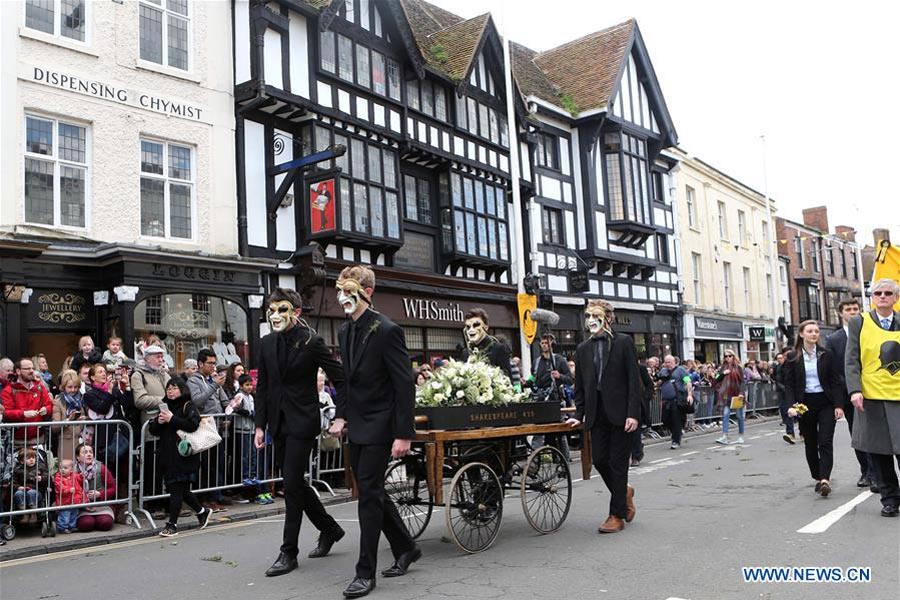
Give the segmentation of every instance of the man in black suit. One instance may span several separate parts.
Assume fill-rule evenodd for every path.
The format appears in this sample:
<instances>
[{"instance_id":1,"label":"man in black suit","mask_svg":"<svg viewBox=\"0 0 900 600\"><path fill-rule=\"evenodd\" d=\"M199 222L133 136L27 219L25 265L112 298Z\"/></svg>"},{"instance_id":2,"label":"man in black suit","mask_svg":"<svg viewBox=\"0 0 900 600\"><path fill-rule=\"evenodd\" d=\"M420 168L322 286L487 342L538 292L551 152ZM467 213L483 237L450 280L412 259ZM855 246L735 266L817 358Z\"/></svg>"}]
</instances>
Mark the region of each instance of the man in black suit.
<instances>
[{"instance_id":1,"label":"man in black suit","mask_svg":"<svg viewBox=\"0 0 900 600\"><path fill-rule=\"evenodd\" d=\"M266 572L267 576L284 575L297 567L298 539L303 513L307 515L320 534L317 546L308 557L315 558L327 555L333 544L343 537L345 532L327 512L304 476L321 427L317 381L319 368L323 369L336 387L339 403L345 394L343 372L339 363L331 356L322 339L300 319L302 298L295 290L277 288L270 295L268 301L268 316L273 332L262 338L255 404L255 445L258 450L264 448L266 427L274 440L276 465L280 468L283 476L286 509L282 543L279 556Z\"/></svg>"},{"instance_id":2,"label":"man in black suit","mask_svg":"<svg viewBox=\"0 0 900 600\"><path fill-rule=\"evenodd\" d=\"M842 328L829 335L826 339L825 346L831 351L834 363L833 367L838 379L837 383L840 390L841 409L842 408L852 436L855 411L847 390L845 374L845 353L847 342L848 324L852 318L860 313L860 306L858 300L852 298L841 301L837 307L842 321ZM877 493L877 484L874 469L866 453L860 450L855 450L856 455L860 468L861 475L857 483L857 487L870 487L871 491Z\"/></svg>"},{"instance_id":3,"label":"man in black suit","mask_svg":"<svg viewBox=\"0 0 900 600\"><path fill-rule=\"evenodd\" d=\"M510 352L508 346L488 333L489 329L488 315L486 311L480 308L472 308L464 316L464 330L467 346L463 351L461 357L462 362L468 360L470 354L477 353L486 356L489 364L499 367L511 380L510 359Z\"/></svg>"},{"instance_id":4,"label":"man in black suit","mask_svg":"<svg viewBox=\"0 0 900 600\"><path fill-rule=\"evenodd\" d=\"M421 557L421 552L410 536L395 506L384 492L384 475L390 458L399 458L408 454L415 431L414 417L415 391L403 329L372 309L371 297L375 286L375 275L367 266L353 266L344 269L337 280L338 302L349 319L340 329L339 338L347 388L346 398L338 397L334 422L328 431L337 436L348 427L350 464L357 482L360 535L360 550L355 577L344 591L344 596L350 598L365 596L374 589L378 544L382 531L389 542L395 561L391 567L382 571L384 577L404 576L410 565Z\"/></svg>"},{"instance_id":5,"label":"man in black suit","mask_svg":"<svg viewBox=\"0 0 900 600\"><path fill-rule=\"evenodd\" d=\"M609 315L613 307L603 300L591 300L585 309L586 325L592 337L578 345L576 351L575 416L567 421L574 427L583 421L585 430L590 430L593 450L592 460L611 494L609 517L598 528L599 533L614 533L624 529L625 523L633 520L636 511L633 503L634 489L628 485L628 473L633 433L638 427L643 389L640 377L636 348L632 338L624 334L611 332Z\"/></svg>"}]
</instances>

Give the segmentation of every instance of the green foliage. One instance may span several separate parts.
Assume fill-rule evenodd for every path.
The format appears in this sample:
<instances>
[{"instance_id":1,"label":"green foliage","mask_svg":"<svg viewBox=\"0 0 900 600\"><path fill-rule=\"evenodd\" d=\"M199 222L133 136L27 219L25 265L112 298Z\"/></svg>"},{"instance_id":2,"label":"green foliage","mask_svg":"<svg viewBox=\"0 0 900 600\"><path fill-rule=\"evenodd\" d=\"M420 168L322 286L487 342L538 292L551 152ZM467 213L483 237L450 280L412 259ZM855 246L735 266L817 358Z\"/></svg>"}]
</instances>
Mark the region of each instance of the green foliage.
<instances>
[{"instance_id":1,"label":"green foliage","mask_svg":"<svg viewBox=\"0 0 900 600\"><path fill-rule=\"evenodd\" d=\"M562 107L567 111L575 118L580 112L579 108L570 94L565 94L560 94L560 102Z\"/></svg>"},{"instance_id":2,"label":"green foliage","mask_svg":"<svg viewBox=\"0 0 900 600\"><path fill-rule=\"evenodd\" d=\"M432 57L440 63L445 64L448 62L449 58L443 46L439 44L436 44L430 47L429 51Z\"/></svg>"},{"instance_id":3,"label":"green foliage","mask_svg":"<svg viewBox=\"0 0 900 600\"><path fill-rule=\"evenodd\" d=\"M477 405L500 406L527 401L530 395L526 392L521 394L514 389L509 379L499 367L488 364L483 356L474 351L465 363L450 359L447 364L436 371L416 392L416 402L418 406L425 407L454 406L473 406Z\"/></svg>"}]
</instances>

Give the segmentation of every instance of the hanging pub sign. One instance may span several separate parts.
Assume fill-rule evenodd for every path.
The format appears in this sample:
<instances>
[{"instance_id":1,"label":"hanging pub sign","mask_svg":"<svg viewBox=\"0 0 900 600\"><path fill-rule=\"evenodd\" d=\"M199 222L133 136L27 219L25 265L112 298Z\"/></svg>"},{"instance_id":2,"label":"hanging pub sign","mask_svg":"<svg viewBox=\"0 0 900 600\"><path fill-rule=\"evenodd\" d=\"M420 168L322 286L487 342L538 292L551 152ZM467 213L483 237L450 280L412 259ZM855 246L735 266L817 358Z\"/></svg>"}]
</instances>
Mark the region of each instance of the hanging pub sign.
<instances>
[{"instance_id":1,"label":"hanging pub sign","mask_svg":"<svg viewBox=\"0 0 900 600\"><path fill-rule=\"evenodd\" d=\"M310 238L333 234L337 229L337 192L338 184L334 175L324 179L320 179L309 183L307 188L309 216Z\"/></svg>"},{"instance_id":2,"label":"hanging pub sign","mask_svg":"<svg viewBox=\"0 0 900 600\"><path fill-rule=\"evenodd\" d=\"M528 344L532 344L536 335L537 329L537 324L531 317L531 313L537 306L537 296L532 294L520 293L516 296L520 319L520 328L525 339Z\"/></svg>"},{"instance_id":3,"label":"hanging pub sign","mask_svg":"<svg viewBox=\"0 0 900 600\"><path fill-rule=\"evenodd\" d=\"M589 284L588 271L584 270L572 270L567 273L569 288L570 293L581 293L589 291Z\"/></svg>"}]
</instances>

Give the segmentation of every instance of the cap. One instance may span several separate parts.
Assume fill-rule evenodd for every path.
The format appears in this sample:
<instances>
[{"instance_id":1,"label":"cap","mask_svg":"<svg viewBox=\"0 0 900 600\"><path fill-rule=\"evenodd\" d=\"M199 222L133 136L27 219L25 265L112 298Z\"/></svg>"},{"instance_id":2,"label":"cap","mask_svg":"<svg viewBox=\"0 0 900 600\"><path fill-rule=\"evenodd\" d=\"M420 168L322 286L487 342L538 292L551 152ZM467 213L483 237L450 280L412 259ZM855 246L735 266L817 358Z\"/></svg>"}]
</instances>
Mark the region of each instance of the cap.
<instances>
[{"instance_id":1,"label":"cap","mask_svg":"<svg viewBox=\"0 0 900 600\"><path fill-rule=\"evenodd\" d=\"M143 355L146 356L152 354L163 354L165 353L164 349L156 345L150 345L143 350Z\"/></svg>"}]
</instances>

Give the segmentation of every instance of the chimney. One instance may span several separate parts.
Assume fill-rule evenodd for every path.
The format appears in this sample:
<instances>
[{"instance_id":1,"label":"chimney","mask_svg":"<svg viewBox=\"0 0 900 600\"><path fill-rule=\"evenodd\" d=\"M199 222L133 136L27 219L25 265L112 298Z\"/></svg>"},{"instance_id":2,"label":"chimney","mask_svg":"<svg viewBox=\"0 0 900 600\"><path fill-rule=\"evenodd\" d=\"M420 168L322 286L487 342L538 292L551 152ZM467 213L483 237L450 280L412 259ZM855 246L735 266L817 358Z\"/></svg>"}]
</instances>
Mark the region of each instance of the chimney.
<instances>
[{"instance_id":1,"label":"chimney","mask_svg":"<svg viewBox=\"0 0 900 600\"><path fill-rule=\"evenodd\" d=\"M873 230L873 236L876 248L877 248L881 240L885 240L890 242L890 233L889 229L883 228L878 228Z\"/></svg>"},{"instance_id":2,"label":"chimney","mask_svg":"<svg viewBox=\"0 0 900 600\"><path fill-rule=\"evenodd\" d=\"M803 222L806 226L820 231L825 233L829 233L827 206L818 206L802 210L803 216Z\"/></svg>"},{"instance_id":3,"label":"chimney","mask_svg":"<svg viewBox=\"0 0 900 600\"><path fill-rule=\"evenodd\" d=\"M851 242L855 242L855 229L844 225L839 225L835 227L835 235L841 238Z\"/></svg>"}]
</instances>

